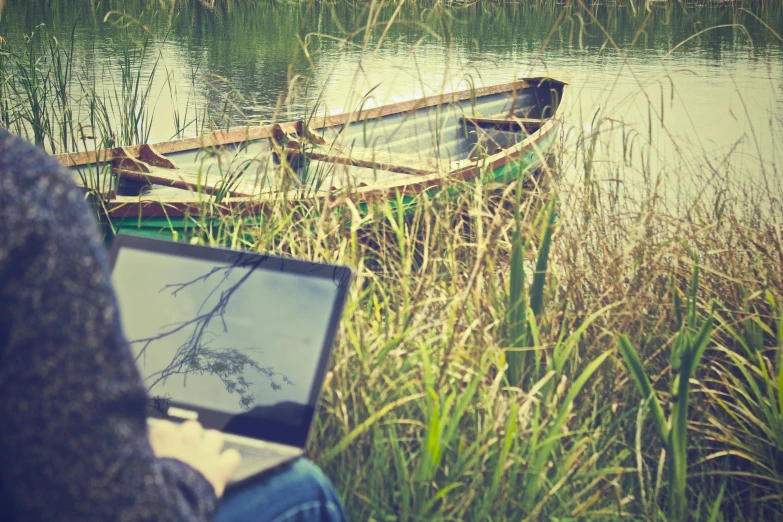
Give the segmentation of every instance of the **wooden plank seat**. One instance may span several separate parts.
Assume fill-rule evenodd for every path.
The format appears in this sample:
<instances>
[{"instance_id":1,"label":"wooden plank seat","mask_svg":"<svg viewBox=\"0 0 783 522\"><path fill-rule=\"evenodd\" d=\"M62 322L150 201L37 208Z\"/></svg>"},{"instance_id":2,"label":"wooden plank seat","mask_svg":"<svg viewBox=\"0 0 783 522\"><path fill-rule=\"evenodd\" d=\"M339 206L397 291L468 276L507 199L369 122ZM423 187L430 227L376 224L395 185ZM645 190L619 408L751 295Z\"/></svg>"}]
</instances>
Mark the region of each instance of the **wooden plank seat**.
<instances>
[{"instance_id":1,"label":"wooden plank seat","mask_svg":"<svg viewBox=\"0 0 783 522\"><path fill-rule=\"evenodd\" d=\"M311 179L308 185L313 186L319 186L321 190L329 192L350 187L359 188L380 184L385 185L396 183L404 183L411 178L411 174L387 171L377 168L369 168L331 162L321 162L314 159L311 165L320 176L318 180Z\"/></svg>"},{"instance_id":2,"label":"wooden plank seat","mask_svg":"<svg viewBox=\"0 0 783 522\"><path fill-rule=\"evenodd\" d=\"M118 177L121 191L123 185L132 193L140 193L145 186L155 185L211 195L217 195L221 192L230 197L253 197L265 183L258 175L245 175L233 180L217 174L206 174L180 169L173 161L161 155L155 149L144 144L136 154L126 148L115 148L110 161L112 175ZM81 177L73 177L74 181L85 188L85 184ZM222 186L227 180L231 188L226 191Z\"/></svg>"},{"instance_id":3,"label":"wooden plank seat","mask_svg":"<svg viewBox=\"0 0 783 522\"><path fill-rule=\"evenodd\" d=\"M491 128L502 129L512 131L519 131L523 130L529 133L535 132L549 119L523 118L500 116L493 116L491 117L464 117L460 118L460 124L466 124L480 128Z\"/></svg>"},{"instance_id":4,"label":"wooden plank seat","mask_svg":"<svg viewBox=\"0 0 783 522\"><path fill-rule=\"evenodd\" d=\"M386 171L411 175L427 175L435 171L435 166L422 165L422 162L433 161L415 155L354 147L349 149L338 147L313 146L305 151L307 157L313 160ZM299 153L297 149L291 152Z\"/></svg>"},{"instance_id":5,"label":"wooden plank seat","mask_svg":"<svg viewBox=\"0 0 783 522\"><path fill-rule=\"evenodd\" d=\"M468 157L474 160L486 154L492 155L515 145L520 141L539 130L548 119L525 118L504 115L484 117L460 117L460 122L472 130L469 135L474 133L475 142L471 141L473 145Z\"/></svg>"},{"instance_id":6,"label":"wooden plank seat","mask_svg":"<svg viewBox=\"0 0 783 522\"><path fill-rule=\"evenodd\" d=\"M217 195L221 190L221 185L225 180L217 174L207 175L178 169L172 170L155 167L151 167L149 172L141 172L119 168L115 171L122 179L134 181L149 185L157 185L195 192L199 191L209 195ZM232 188L226 194L231 197L250 197L258 193L258 189L262 184L253 180L240 180L236 183L230 183Z\"/></svg>"}]
</instances>

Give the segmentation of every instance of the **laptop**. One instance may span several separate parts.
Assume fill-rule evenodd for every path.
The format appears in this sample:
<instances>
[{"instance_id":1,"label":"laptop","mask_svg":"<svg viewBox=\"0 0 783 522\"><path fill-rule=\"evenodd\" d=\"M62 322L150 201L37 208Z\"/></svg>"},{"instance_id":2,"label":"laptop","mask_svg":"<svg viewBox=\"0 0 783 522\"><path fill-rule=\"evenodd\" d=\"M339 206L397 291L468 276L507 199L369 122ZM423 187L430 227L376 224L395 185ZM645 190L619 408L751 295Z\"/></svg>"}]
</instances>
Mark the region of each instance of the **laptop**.
<instances>
[{"instance_id":1,"label":"laptop","mask_svg":"<svg viewBox=\"0 0 783 522\"><path fill-rule=\"evenodd\" d=\"M353 274L348 267L219 248L207 247L119 234L110 249L113 285L118 299L122 325L149 396L148 422L198 420L205 428L219 430L224 435L225 447L235 447L242 455L242 463L229 482L229 486L303 456L327 369L338 324Z\"/></svg>"}]
</instances>

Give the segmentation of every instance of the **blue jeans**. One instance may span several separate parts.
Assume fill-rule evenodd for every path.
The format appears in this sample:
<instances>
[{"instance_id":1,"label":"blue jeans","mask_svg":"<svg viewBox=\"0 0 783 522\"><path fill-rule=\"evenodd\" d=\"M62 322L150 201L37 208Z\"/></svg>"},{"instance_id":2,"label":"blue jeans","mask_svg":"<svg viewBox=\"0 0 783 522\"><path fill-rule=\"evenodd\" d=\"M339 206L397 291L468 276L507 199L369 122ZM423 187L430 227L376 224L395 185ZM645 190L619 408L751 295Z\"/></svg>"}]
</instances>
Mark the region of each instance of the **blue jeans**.
<instances>
[{"instance_id":1,"label":"blue jeans","mask_svg":"<svg viewBox=\"0 0 783 522\"><path fill-rule=\"evenodd\" d=\"M331 483L317 466L305 458L301 458L272 472L263 474L227 491L216 514L215 522L343 522L346 518L341 502Z\"/></svg>"}]
</instances>

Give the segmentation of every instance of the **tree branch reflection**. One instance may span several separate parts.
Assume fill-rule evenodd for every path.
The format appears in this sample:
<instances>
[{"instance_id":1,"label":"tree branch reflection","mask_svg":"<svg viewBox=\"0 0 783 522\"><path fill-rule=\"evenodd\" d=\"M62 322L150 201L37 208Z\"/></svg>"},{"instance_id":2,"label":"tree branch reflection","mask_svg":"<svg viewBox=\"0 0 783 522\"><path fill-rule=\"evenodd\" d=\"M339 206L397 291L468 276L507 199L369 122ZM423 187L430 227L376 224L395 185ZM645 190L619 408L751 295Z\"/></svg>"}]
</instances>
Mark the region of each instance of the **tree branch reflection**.
<instances>
[{"instance_id":1,"label":"tree branch reflection","mask_svg":"<svg viewBox=\"0 0 783 522\"><path fill-rule=\"evenodd\" d=\"M248 411L255 403L255 396L250 392L252 383L243 376L248 369L267 379L273 391L279 391L284 384L290 386L294 383L284 375L278 373L271 367L261 365L245 352L254 348L241 349L234 347L213 347L213 342L219 337L215 332L216 326L223 334L228 332L225 314L230 300L267 257L238 253L231 265L212 268L209 272L188 281L166 284L159 292L170 292L171 296L176 298L180 292L200 282L206 284L215 281L201 303L194 318L166 326L158 335L134 340L130 344L142 345L135 359L145 358L150 347L180 332L188 332L186 340L179 345L171 362L164 368L148 375L145 381L149 382L148 393L158 384L172 377L181 376L186 387L189 374L210 374L219 378L228 393L238 395L240 408ZM229 283L232 273L239 269L241 274L235 282ZM158 401L156 408L160 406L161 397L155 397Z\"/></svg>"}]
</instances>

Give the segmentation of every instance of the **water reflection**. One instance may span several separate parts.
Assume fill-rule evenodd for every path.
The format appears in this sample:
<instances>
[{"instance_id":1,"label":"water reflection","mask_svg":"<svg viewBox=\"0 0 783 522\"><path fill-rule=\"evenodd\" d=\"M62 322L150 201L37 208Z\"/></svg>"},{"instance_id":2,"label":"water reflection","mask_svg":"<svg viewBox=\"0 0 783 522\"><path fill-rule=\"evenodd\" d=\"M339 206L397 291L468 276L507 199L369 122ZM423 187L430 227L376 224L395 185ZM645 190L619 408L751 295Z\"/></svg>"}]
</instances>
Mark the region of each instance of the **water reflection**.
<instances>
[{"instance_id":1,"label":"water reflection","mask_svg":"<svg viewBox=\"0 0 783 522\"><path fill-rule=\"evenodd\" d=\"M192 258L122 247L115 263L112 278L120 307L123 329L132 347L144 383L151 397L157 398L156 406L164 408L169 400L225 412L272 411L310 404L316 370L320 361L338 284L330 277L311 277L289 273L283 262L263 256L234 253L230 259Z\"/></svg>"}]
</instances>

